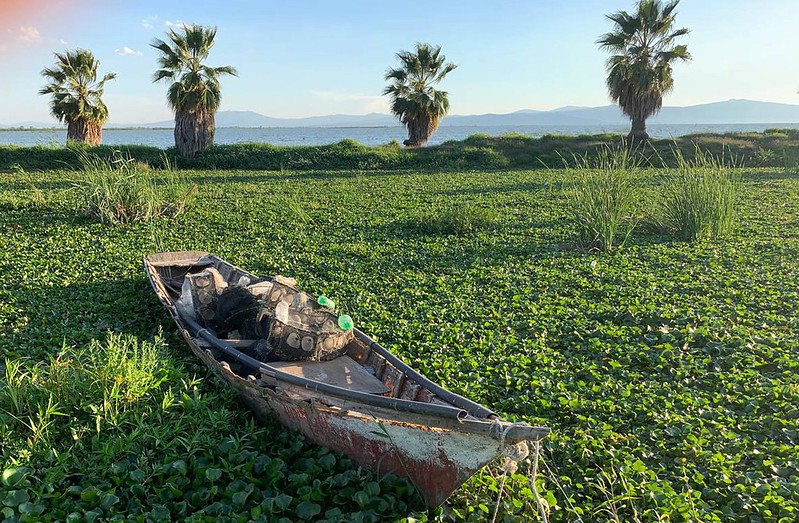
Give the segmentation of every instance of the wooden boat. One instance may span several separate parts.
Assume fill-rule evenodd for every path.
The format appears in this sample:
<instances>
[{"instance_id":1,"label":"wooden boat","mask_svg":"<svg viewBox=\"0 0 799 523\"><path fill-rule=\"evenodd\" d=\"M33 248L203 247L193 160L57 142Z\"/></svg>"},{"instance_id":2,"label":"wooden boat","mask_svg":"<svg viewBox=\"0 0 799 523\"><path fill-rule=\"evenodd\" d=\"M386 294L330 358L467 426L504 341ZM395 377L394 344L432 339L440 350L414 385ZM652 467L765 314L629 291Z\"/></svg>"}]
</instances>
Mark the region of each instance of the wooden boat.
<instances>
[{"instance_id":1,"label":"wooden boat","mask_svg":"<svg viewBox=\"0 0 799 523\"><path fill-rule=\"evenodd\" d=\"M288 428L299 431L312 441L345 454L362 467L382 473L390 472L411 479L431 507L437 506L479 469L502 455L521 460L527 455L527 442L535 442L546 436L550 429L505 421L487 408L446 390L421 375L356 328L344 354L329 361L286 361L266 362L255 359L248 352L255 340L219 339L215 333L201 326L176 305L186 276L213 267L229 282L271 280L256 277L206 252L168 252L144 257L144 265L155 292L174 320L194 354L233 388L259 417L275 416Z\"/></svg>"}]
</instances>

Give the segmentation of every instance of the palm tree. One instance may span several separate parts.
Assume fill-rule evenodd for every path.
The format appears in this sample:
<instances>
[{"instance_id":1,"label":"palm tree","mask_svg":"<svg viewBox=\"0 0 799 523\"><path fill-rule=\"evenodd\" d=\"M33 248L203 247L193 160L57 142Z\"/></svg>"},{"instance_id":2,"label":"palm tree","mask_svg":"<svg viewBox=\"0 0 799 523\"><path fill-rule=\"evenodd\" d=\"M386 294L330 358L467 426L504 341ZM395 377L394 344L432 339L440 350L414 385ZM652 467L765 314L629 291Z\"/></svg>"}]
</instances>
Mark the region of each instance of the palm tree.
<instances>
[{"instance_id":1,"label":"palm tree","mask_svg":"<svg viewBox=\"0 0 799 523\"><path fill-rule=\"evenodd\" d=\"M50 81L38 94L52 94L52 99L50 104L51 114L61 122L67 123L67 141L79 141L94 145L100 144L102 139L102 127L108 119L108 110L102 99L105 83L117 76L113 73L108 73L97 83L97 78L99 63L90 51L83 49L54 53L56 64L53 68L46 68L40 73Z\"/></svg>"},{"instance_id":2,"label":"palm tree","mask_svg":"<svg viewBox=\"0 0 799 523\"><path fill-rule=\"evenodd\" d=\"M221 103L221 89L218 77L227 74L237 76L237 72L232 66L210 67L203 64L214 44L217 28L195 25L187 25L179 32L173 29L168 32L169 43L155 38L150 45L162 52L158 60L160 68L153 75L153 82L163 81L172 82L168 90L167 100L175 115L175 125L174 134L176 147L183 157L192 158L212 145L215 128L215 113Z\"/></svg>"},{"instance_id":3,"label":"palm tree","mask_svg":"<svg viewBox=\"0 0 799 523\"><path fill-rule=\"evenodd\" d=\"M442 81L446 75L456 68L455 64L445 63L446 57L442 55L440 46L431 46L425 43L416 43L416 52L402 51L396 55L402 64L400 68L388 70L384 78L393 82L385 88L383 94L391 97L391 111L408 129L409 139L404 141L405 146L416 147L425 145L437 128L440 121L447 113L449 109L448 92L433 89L433 85Z\"/></svg>"},{"instance_id":4,"label":"palm tree","mask_svg":"<svg viewBox=\"0 0 799 523\"><path fill-rule=\"evenodd\" d=\"M648 136L646 129L646 120L658 112L662 106L663 96L673 89L672 63L680 60L688 62L691 58L686 45L674 44L677 39L689 33L687 28L672 30L679 0L673 0L665 5L659 0L639 0L636 14L619 11L606 17L615 23L614 31L601 36L597 42L602 48L613 54L607 61L608 76L606 83L611 98L618 103L623 113L631 119L632 125L628 138L632 141L647 140Z\"/></svg>"}]
</instances>

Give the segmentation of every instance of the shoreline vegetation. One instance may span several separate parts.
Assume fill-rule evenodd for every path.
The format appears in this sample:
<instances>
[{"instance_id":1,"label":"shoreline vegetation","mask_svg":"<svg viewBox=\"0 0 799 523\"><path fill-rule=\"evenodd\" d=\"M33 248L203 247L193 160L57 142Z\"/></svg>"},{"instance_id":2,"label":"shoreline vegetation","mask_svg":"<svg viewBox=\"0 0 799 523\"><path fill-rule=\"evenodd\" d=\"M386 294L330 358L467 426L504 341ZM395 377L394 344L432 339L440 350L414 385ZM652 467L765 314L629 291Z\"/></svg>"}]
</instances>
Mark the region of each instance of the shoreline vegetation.
<instances>
[{"instance_id":1,"label":"shoreline vegetation","mask_svg":"<svg viewBox=\"0 0 799 523\"><path fill-rule=\"evenodd\" d=\"M202 169L229 170L315 170L354 171L466 169L471 170L536 169L556 169L571 166L576 157L595 156L608 147L616 148L629 142L621 135L612 133L588 135L568 135L548 134L537 138L518 133L509 133L499 136L478 133L459 141L451 140L438 145L421 148L404 148L396 141L377 146L368 146L349 138L332 144L309 146L278 146L267 143L248 143L215 145L193 159L181 158L176 149L139 145L110 145L88 146L82 144L22 146L0 145L0 171L27 171L79 169L81 153L90 152L100 157L110 158L119 151L153 168ZM736 165L748 167L773 167L791 169L799 165L799 129L767 129L763 132L705 133L692 134L674 139L653 139L646 143L630 146L633 153L647 166L660 167L676 165L678 153L690 159L700 153L727 158Z\"/></svg>"},{"instance_id":2,"label":"shoreline vegetation","mask_svg":"<svg viewBox=\"0 0 799 523\"><path fill-rule=\"evenodd\" d=\"M582 521L795 521L799 506L796 420L799 416L799 303L799 177L794 169L727 168L727 164L677 157L675 169L644 169L623 150L573 157L574 169L442 169L391 171L245 171L156 169L121 152L105 163L85 152L81 169L0 172L0 265L5 269L0 289L0 504L9 521L187 521L464 523L482 521L539 522L539 498L551 523ZM426 510L411 484L383 469L373 474L269 420L262 424L193 357L148 285L140 261L146 253L198 249L217 253L255 274L289 274L312 292L333 297L364 331L375 333L386 348L450 390L493 407L503 417L552 427L531 489L532 459L511 474L494 465L479 472L439 509ZM324 148L284 148L301 159L330 162L321 152L362 159L377 150L348 142ZM476 137L457 151L495 144L496 150L510 150L513 138ZM556 137L541 141L519 140L519 148L569 146ZM767 137L756 135L727 145L762 144ZM436 158L396 146L402 158ZM783 145L797 137L767 138Z\"/></svg>"}]
</instances>

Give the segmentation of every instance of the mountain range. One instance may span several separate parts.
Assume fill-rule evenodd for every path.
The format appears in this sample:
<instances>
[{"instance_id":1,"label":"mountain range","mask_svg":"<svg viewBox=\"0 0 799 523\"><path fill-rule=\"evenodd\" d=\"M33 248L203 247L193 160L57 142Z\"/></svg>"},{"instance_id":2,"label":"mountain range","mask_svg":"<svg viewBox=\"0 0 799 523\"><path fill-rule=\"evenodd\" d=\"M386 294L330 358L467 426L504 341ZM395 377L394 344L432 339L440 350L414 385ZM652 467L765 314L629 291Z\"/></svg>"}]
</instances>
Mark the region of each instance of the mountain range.
<instances>
[{"instance_id":1,"label":"mountain range","mask_svg":"<svg viewBox=\"0 0 799 523\"><path fill-rule=\"evenodd\" d=\"M658 115L648 120L648 124L766 124L799 123L799 105L734 99L726 101L681 107L673 106L664 106ZM459 115L450 115L442 120L440 126L475 126L574 125L584 126L601 125L627 125L629 121L614 104L600 107L580 107L570 106L544 111L527 109L505 114ZM334 115L299 118L274 118L251 111L219 111L216 116L216 127L241 127L245 128L274 127L292 128L303 127L386 127L399 125L396 118L388 114L372 113L364 115ZM173 120L133 124L108 124L106 128L126 128L173 127ZM22 122L14 124L0 125L0 128L20 127L49 128L57 125L53 123L33 122Z\"/></svg>"}]
</instances>

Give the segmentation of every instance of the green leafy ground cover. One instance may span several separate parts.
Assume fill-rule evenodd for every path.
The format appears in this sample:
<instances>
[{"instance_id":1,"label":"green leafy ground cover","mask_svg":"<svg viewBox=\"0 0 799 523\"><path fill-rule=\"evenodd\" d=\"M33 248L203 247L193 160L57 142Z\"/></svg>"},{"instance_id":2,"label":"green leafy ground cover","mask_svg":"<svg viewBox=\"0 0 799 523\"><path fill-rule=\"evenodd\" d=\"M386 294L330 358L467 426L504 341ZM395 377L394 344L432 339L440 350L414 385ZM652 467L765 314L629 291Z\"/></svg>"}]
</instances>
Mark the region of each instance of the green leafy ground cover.
<instances>
[{"instance_id":1,"label":"green leafy ground cover","mask_svg":"<svg viewBox=\"0 0 799 523\"><path fill-rule=\"evenodd\" d=\"M20 369L2 381L0 510L9 520L130 521L393 521L488 521L501 479L497 469L483 470L438 511L424 512L411 487L402 479L358 471L349 461L272 424L261 426L193 361L147 284L139 261L147 252L203 248L256 273L294 275L304 289L332 297L357 324L429 377L512 418L553 427L544 449L538 487L549 506L549 521L796 521L799 507L799 177L783 171L743 170L738 232L723 242L684 243L646 230L635 232L616 255L581 252L573 247L578 230L567 203L572 172L538 171L481 173L185 171L185 176L199 186L195 206L179 217L123 227L100 224L76 213L70 183L79 173L0 174L0 353ZM11 381L45 396L52 379L37 384L32 376L56 376L64 367L82 378L81 401L62 399L51 411L8 414ZM138 394L124 394L125 376L116 389L93 381L122 344L109 330L144 348L157 380L136 378ZM535 504L524 465L506 483L497 521L536 521ZM652 208L658 196L659 173L645 171L639 179L641 209ZM452 218L463 207L470 209L468 227ZM87 350L100 356L84 361Z\"/></svg>"}]
</instances>

